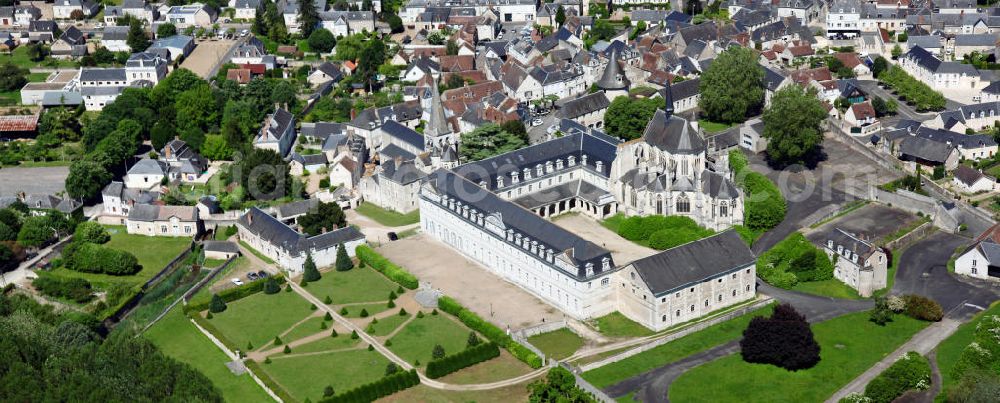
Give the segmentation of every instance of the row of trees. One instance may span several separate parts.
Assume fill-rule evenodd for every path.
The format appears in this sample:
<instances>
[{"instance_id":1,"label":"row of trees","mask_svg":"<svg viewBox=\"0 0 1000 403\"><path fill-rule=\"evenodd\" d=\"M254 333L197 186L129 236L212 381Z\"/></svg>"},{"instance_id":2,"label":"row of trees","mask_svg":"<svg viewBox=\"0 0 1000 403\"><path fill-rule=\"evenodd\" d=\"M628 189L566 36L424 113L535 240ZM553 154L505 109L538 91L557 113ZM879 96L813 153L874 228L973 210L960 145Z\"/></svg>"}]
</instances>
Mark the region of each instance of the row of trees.
<instances>
[{"instance_id":1,"label":"row of trees","mask_svg":"<svg viewBox=\"0 0 1000 403\"><path fill-rule=\"evenodd\" d=\"M914 78L908 74L901 68L897 66L892 66L878 76L878 80L883 84L892 88L894 92L904 101L911 105L918 111L935 111L944 109L945 105L945 98L941 93L934 90L926 84Z\"/></svg>"},{"instance_id":2,"label":"row of trees","mask_svg":"<svg viewBox=\"0 0 1000 403\"><path fill-rule=\"evenodd\" d=\"M498 346L494 343L490 342L469 347L459 353L434 359L428 363L425 371L427 376L433 379L439 378L443 376L470 366L498 357L500 353Z\"/></svg>"}]
</instances>

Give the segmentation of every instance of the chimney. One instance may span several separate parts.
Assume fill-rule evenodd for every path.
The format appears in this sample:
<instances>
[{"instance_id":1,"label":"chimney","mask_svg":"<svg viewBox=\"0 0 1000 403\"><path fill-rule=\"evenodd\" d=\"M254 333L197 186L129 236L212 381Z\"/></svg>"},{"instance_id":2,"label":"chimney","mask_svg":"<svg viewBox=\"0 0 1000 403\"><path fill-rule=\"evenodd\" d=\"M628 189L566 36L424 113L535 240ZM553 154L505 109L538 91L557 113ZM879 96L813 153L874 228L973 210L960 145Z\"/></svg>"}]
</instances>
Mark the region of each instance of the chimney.
<instances>
[{"instance_id":1,"label":"chimney","mask_svg":"<svg viewBox=\"0 0 1000 403\"><path fill-rule=\"evenodd\" d=\"M246 214L248 224L253 225L253 215L252 211Z\"/></svg>"},{"instance_id":2,"label":"chimney","mask_svg":"<svg viewBox=\"0 0 1000 403\"><path fill-rule=\"evenodd\" d=\"M322 227L321 232L323 234L327 233L327 229L324 225L324 227Z\"/></svg>"}]
</instances>

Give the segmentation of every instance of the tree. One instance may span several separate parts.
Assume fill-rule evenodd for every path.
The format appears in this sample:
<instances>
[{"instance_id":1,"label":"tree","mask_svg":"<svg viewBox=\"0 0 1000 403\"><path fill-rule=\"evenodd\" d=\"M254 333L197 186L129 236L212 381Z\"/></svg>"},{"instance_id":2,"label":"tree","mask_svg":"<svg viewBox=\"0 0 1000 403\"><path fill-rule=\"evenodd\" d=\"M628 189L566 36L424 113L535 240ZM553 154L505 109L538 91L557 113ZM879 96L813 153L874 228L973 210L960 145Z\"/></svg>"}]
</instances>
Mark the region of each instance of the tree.
<instances>
[{"instance_id":1,"label":"tree","mask_svg":"<svg viewBox=\"0 0 1000 403\"><path fill-rule=\"evenodd\" d=\"M316 209L305 214L297 219L298 225L302 227L303 232L313 236L321 234L328 231L343 227L347 224L345 215L338 204L334 202L326 203L321 202L317 205Z\"/></svg>"},{"instance_id":2,"label":"tree","mask_svg":"<svg viewBox=\"0 0 1000 403\"><path fill-rule=\"evenodd\" d=\"M576 382L573 374L563 367L557 366L549 370L545 378L532 382L528 387L530 392L529 401L535 403L552 403L561 402L584 403L591 403L596 401L589 393L576 386Z\"/></svg>"},{"instance_id":3,"label":"tree","mask_svg":"<svg viewBox=\"0 0 1000 403\"><path fill-rule=\"evenodd\" d=\"M764 113L762 119L765 125L763 136L768 139L767 154L770 160L783 164L801 163L817 152L823 140L821 124L827 116L826 111L814 94L803 89L799 86L789 86L776 92L772 98L771 105Z\"/></svg>"},{"instance_id":4,"label":"tree","mask_svg":"<svg viewBox=\"0 0 1000 403\"><path fill-rule=\"evenodd\" d=\"M742 357L745 362L771 364L793 371L813 367L820 359L820 347L815 340L809 325L804 316L800 314L789 304L782 304L777 306L770 317L754 317L743 334L743 338L740 343Z\"/></svg>"},{"instance_id":5,"label":"tree","mask_svg":"<svg viewBox=\"0 0 1000 403\"><path fill-rule=\"evenodd\" d=\"M277 282L273 277L268 277L264 284L264 294L275 294L280 292L280 287Z\"/></svg>"},{"instance_id":6,"label":"tree","mask_svg":"<svg viewBox=\"0 0 1000 403\"><path fill-rule=\"evenodd\" d=\"M870 312L870 321L882 326L883 326L892 320L894 312L888 307L887 297L878 297L875 301L875 306Z\"/></svg>"},{"instance_id":7,"label":"tree","mask_svg":"<svg viewBox=\"0 0 1000 403\"><path fill-rule=\"evenodd\" d=\"M88 199L99 194L103 187L111 181L112 175L106 168L96 161L89 159L81 159L83 160L74 161L70 167L69 174L65 182L65 187L68 195L73 198Z\"/></svg>"},{"instance_id":8,"label":"tree","mask_svg":"<svg viewBox=\"0 0 1000 403\"><path fill-rule=\"evenodd\" d=\"M204 142L200 148L200 153L206 158L210 160L227 160L231 158L233 152L228 145L222 135L208 135L204 137Z\"/></svg>"},{"instance_id":9,"label":"tree","mask_svg":"<svg viewBox=\"0 0 1000 403\"><path fill-rule=\"evenodd\" d=\"M347 271L353 269L353 263L347 253L345 248L343 244L339 244L337 250L336 261L335 266L337 271Z\"/></svg>"},{"instance_id":10,"label":"tree","mask_svg":"<svg viewBox=\"0 0 1000 403\"><path fill-rule=\"evenodd\" d=\"M481 342L481 338L480 340L478 336L473 330L471 333L470 331L467 341L467 347L473 347L477 346L482 343Z\"/></svg>"},{"instance_id":11,"label":"tree","mask_svg":"<svg viewBox=\"0 0 1000 403\"><path fill-rule=\"evenodd\" d=\"M877 79L882 73L888 69L888 64L887 60L880 56L878 56L874 61L871 69L874 77Z\"/></svg>"},{"instance_id":12,"label":"tree","mask_svg":"<svg viewBox=\"0 0 1000 403\"><path fill-rule=\"evenodd\" d=\"M594 42L602 40L608 40L617 35L617 31L608 19L599 19L594 22L593 27L586 36L586 40Z\"/></svg>"},{"instance_id":13,"label":"tree","mask_svg":"<svg viewBox=\"0 0 1000 403\"><path fill-rule=\"evenodd\" d=\"M29 59L34 62L39 62L43 61L48 54L47 48L41 43L27 44L26 53Z\"/></svg>"},{"instance_id":14,"label":"tree","mask_svg":"<svg viewBox=\"0 0 1000 403\"><path fill-rule=\"evenodd\" d=\"M400 17L393 13L387 15L384 17L386 21L389 25L392 33L399 33L404 31L403 23Z\"/></svg>"},{"instance_id":15,"label":"tree","mask_svg":"<svg viewBox=\"0 0 1000 403\"><path fill-rule=\"evenodd\" d=\"M517 136L528 142L529 140L526 128L523 122L519 120L508 120L500 125L501 129L509 134Z\"/></svg>"},{"instance_id":16,"label":"tree","mask_svg":"<svg viewBox=\"0 0 1000 403\"><path fill-rule=\"evenodd\" d=\"M701 96L699 104L708 119L715 122L730 123L741 122L759 111L764 102L763 71L757 63L755 52L750 48L735 47L721 53L702 75L700 85Z\"/></svg>"},{"instance_id":17,"label":"tree","mask_svg":"<svg viewBox=\"0 0 1000 403\"><path fill-rule=\"evenodd\" d=\"M313 32L320 23L320 19L314 3L310 1L299 1L299 21L303 37L310 37Z\"/></svg>"},{"instance_id":18,"label":"tree","mask_svg":"<svg viewBox=\"0 0 1000 403\"><path fill-rule=\"evenodd\" d=\"M313 31L308 37L308 42L310 49L317 52L326 53L330 52L336 44L336 40L332 33L328 30L323 28L320 28Z\"/></svg>"},{"instance_id":19,"label":"tree","mask_svg":"<svg viewBox=\"0 0 1000 403\"><path fill-rule=\"evenodd\" d=\"M141 20L133 19L129 25L129 29L126 41L132 52L141 52L146 50L150 46L150 42L143 28Z\"/></svg>"},{"instance_id":20,"label":"tree","mask_svg":"<svg viewBox=\"0 0 1000 403\"><path fill-rule=\"evenodd\" d=\"M331 397L335 395L335 392L333 387L329 385L327 385L324 389L323 396L326 397Z\"/></svg>"},{"instance_id":21,"label":"tree","mask_svg":"<svg viewBox=\"0 0 1000 403\"><path fill-rule=\"evenodd\" d=\"M157 34L156 32L158 38L162 38L169 37L177 35L177 30L174 24L168 22L160 25L157 29Z\"/></svg>"},{"instance_id":22,"label":"tree","mask_svg":"<svg viewBox=\"0 0 1000 403\"><path fill-rule=\"evenodd\" d=\"M210 313L220 313L226 310L227 306L224 300L217 294L213 294L210 302L209 309Z\"/></svg>"},{"instance_id":23,"label":"tree","mask_svg":"<svg viewBox=\"0 0 1000 403\"><path fill-rule=\"evenodd\" d=\"M219 104L210 86L203 81L192 88L177 94L175 105L176 113L176 119L175 126L183 132L187 129L197 129L200 133L216 131L220 118Z\"/></svg>"},{"instance_id":24,"label":"tree","mask_svg":"<svg viewBox=\"0 0 1000 403\"><path fill-rule=\"evenodd\" d=\"M312 254L307 253L307 257L303 266L303 282L311 282L320 280L321 276L317 269L316 265L311 255Z\"/></svg>"},{"instance_id":25,"label":"tree","mask_svg":"<svg viewBox=\"0 0 1000 403\"><path fill-rule=\"evenodd\" d=\"M558 25L560 27L562 27L566 20L566 16L565 11L562 5L560 5L556 12L555 21Z\"/></svg>"},{"instance_id":26,"label":"tree","mask_svg":"<svg viewBox=\"0 0 1000 403\"><path fill-rule=\"evenodd\" d=\"M9 62L4 62L0 67L0 90L7 91L11 91L20 90L28 81L26 76L28 72L28 70L19 67Z\"/></svg>"},{"instance_id":27,"label":"tree","mask_svg":"<svg viewBox=\"0 0 1000 403\"><path fill-rule=\"evenodd\" d=\"M27 247L36 247L41 246L55 237L55 230L51 225L49 218L45 216L30 216L25 219L21 227L17 237L18 244Z\"/></svg>"},{"instance_id":28,"label":"tree","mask_svg":"<svg viewBox=\"0 0 1000 403\"><path fill-rule=\"evenodd\" d=\"M242 157L236 160L233 165L232 173L234 180L242 186L248 192L248 196L256 200L274 200L291 194L291 179L288 166L284 161L282 157L273 151L259 148L249 148Z\"/></svg>"},{"instance_id":29,"label":"tree","mask_svg":"<svg viewBox=\"0 0 1000 403\"><path fill-rule=\"evenodd\" d=\"M452 40L449 40L446 45L446 54L449 55L457 55L459 50L459 47L456 41Z\"/></svg>"},{"instance_id":30,"label":"tree","mask_svg":"<svg viewBox=\"0 0 1000 403\"><path fill-rule=\"evenodd\" d=\"M445 357L445 351L443 347L439 344L435 344L432 351L432 355L433 359L440 359Z\"/></svg>"},{"instance_id":31,"label":"tree","mask_svg":"<svg viewBox=\"0 0 1000 403\"><path fill-rule=\"evenodd\" d=\"M428 43L432 45L443 45L445 40L444 36L442 35L440 31L435 31L430 33L427 37Z\"/></svg>"},{"instance_id":32,"label":"tree","mask_svg":"<svg viewBox=\"0 0 1000 403\"><path fill-rule=\"evenodd\" d=\"M108 242L111 238L107 230L101 225L96 222L89 221L78 224L74 233L74 242L88 242L98 244L103 244Z\"/></svg>"},{"instance_id":33,"label":"tree","mask_svg":"<svg viewBox=\"0 0 1000 403\"><path fill-rule=\"evenodd\" d=\"M367 82L378 72L378 68L384 63L386 55L386 48L384 42L380 40L369 40L365 45L358 62L357 73L362 81Z\"/></svg>"},{"instance_id":34,"label":"tree","mask_svg":"<svg viewBox=\"0 0 1000 403\"><path fill-rule=\"evenodd\" d=\"M614 99L609 106L605 118L605 129L608 134L618 137L622 139L629 140L641 137L647 125L654 115L657 108L661 106L661 101L654 99L645 99L633 98L622 96Z\"/></svg>"},{"instance_id":35,"label":"tree","mask_svg":"<svg viewBox=\"0 0 1000 403\"><path fill-rule=\"evenodd\" d=\"M482 126L470 132L461 134L461 142L462 146L459 150L461 155L462 160L469 162L482 160L497 155L520 149L528 145L526 141L520 137L502 130L498 125L490 123Z\"/></svg>"}]
</instances>

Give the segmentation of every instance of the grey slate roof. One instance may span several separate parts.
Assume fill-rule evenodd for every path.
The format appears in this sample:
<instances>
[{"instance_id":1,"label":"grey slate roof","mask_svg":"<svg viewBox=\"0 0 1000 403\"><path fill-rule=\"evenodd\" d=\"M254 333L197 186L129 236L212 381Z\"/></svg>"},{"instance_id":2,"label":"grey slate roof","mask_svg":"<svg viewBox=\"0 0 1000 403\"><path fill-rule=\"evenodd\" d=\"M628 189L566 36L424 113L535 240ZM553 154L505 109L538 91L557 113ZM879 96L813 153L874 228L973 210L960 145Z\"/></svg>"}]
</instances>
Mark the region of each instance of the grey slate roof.
<instances>
[{"instance_id":1,"label":"grey slate roof","mask_svg":"<svg viewBox=\"0 0 1000 403\"><path fill-rule=\"evenodd\" d=\"M236 253L239 253L239 248L234 242L223 241L207 240L202 242L205 252L211 252Z\"/></svg>"},{"instance_id":2,"label":"grey slate roof","mask_svg":"<svg viewBox=\"0 0 1000 403\"><path fill-rule=\"evenodd\" d=\"M584 115L607 108L611 104L607 97L603 92L595 92L568 101L563 104L561 112L564 118L572 119Z\"/></svg>"},{"instance_id":3,"label":"grey slate roof","mask_svg":"<svg viewBox=\"0 0 1000 403\"><path fill-rule=\"evenodd\" d=\"M294 201L277 206L274 208L279 219L284 220L297 217L305 214L316 209L319 204L319 199L306 199L304 200Z\"/></svg>"},{"instance_id":4,"label":"grey slate roof","mask_svg":"<svg viewBox=\"0 0 1000 403\"><path fill-rule=\"evenodd\" d=\"M128 170L127 174L148 175L164 175L167 171L167 164L161 161L150 159L143 159L139 161Z\"/></svg>"},{"instance_id":5,"label":"grey slate roof","mask_svg":"<svg viewBox=\"0 0 1000 403\"><path fill-rule=\"evenodd\" d=\"M756 258L746 244L733 229L718 234L669 249L648 257L633 261L630 265L635 268L642 280L656 297L703 282L755 264Z\"/></svg>"},{"instance_id":6,"label":"grey slate roof","mask_svg":"<svg viewBox=\"0 0 1000 403\"><path fill-rule=\"evenodd\" d=\"M600 79L595 84L600 88L606 90L617 90L626 89L629 87L630 83L621 68L619 63L618 50L613 51L608 63Z\"/></svg>"},{"instance_id":7,"label":"grey slate roof","mask_svg":"<svg viewBox=\"0 0 1000 403\"><path fill-rule=\"evenodd\" d=\"M238 220L239 224L250 232L278 248L287 251L290 255L298 256L310 250L325 250L350 241L364 239L364 235L354 227L349 226L318 235L309 237L294 230L256 207L252 208Z\"/></svg>"},{"instance_id":8,"label":"grey slate roof","mask_svg":"<svg viewBox=\"0 0 1000 403\"><path fill-rule=\"evenodd\" d=\"M91 81L127 81L125 69L121 68L82 68L80 75L80 81L84 82Z\"/></svg>"},{"instance_id":9,"label":"grey slate roof","mask_svg":"<svg viewBox=\"0 0 1000 403\"><path fill-rule=\"evenodd\" d=\"M900 154L913 157L932 162L940 163L944 163L953 151L952 148L944 143L934 141L920 137L912 136L903 139L900 145Z\"/></svg>"},{"instance_id":10,"label":"grey slate roof","mask_svg":"<svg viewBox=\"0 0 1000 403\"><path fill-rule=\"evenodd\" d=\"M513 202L527 209L531 209L551 204L563 200L567 200L573 198L581 198L597 205L603 195L610 195L608 192L595 186L588 182L581 180L574 180L548 188L543 192L537 192L526 195L513 200Z\"/></svg>"},{"instance_id":11,"label":"grey slate roof","mask_svg":"<svg viewBox=\"0 0 1000 403\"><path fill-rule=\"evenodd\" d=\"M954 177L965 185L969 186L973 185L982 178L985 176L979 171L963 164L960 164L953 172Z\"/></svg>"},{"instance_id":12,"label":"grey slate roof","mask_svg":"<svg viewBox=\"0 0 1000 403\"><path fill-rule=\"evenodd\" d=\"M413 130L401 124L394 120L389 120L384 123L381 128L390 137L398 139L418 149L423 149L425 145L424 139L424 135Z\"/></svg>"},{"instance_id":13,"label":"grey slate roof","mask_svg":"<svg viewBox=\"0 0 1000 403\"><path fill-rule=\"evenodd\" d=\"M128 32L130 27L124 26L107 26L103 32L102 41L106 41L117 40L123 41L127 40Z\"/></svg>"},{"instance_id":14,"label":"grey slate roof","mask_svg":"<svg viewBox=\"0 0 1000 403\"><path fill-rule=\"evenodd\" d=\"M704 140L694 127L685 119L675 115L668 114L662 109L658 109L644 131L643 137L645 142L672 154L696 154L704 152L705 148Z\"/></svg>"}]
</instances>

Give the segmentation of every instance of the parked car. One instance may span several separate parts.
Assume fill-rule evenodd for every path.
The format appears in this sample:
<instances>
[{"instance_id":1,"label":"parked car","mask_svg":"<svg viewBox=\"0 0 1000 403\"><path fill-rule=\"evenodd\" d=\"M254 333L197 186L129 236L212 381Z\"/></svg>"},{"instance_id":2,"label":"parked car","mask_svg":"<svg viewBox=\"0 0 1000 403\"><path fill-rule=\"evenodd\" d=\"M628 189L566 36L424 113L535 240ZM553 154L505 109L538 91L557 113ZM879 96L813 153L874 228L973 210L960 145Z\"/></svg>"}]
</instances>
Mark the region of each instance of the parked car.
<instances>
[{"instance_id":1,"label":"parked car","mask_svg":"<svg viewBox=\"0 0 1000 403\"><path fill-rule=\"evenodd\" d=\"M536 118L531 122L531 126L538 126L543 124L543 123L542 119L538 118Z\"/></svg>"},{"instance_id":2,"label":"parked car","mask_svg":"<svg viewBox=\"0 0 1000 403\"><path fill-rule=\"evenodd\" d=\"M223 23L230 23L231 21L232 20L228 18L224 18L226 19L223 19Z\"/></svg>"},{"instance_id":3,"label":"parked car","mask_svg":"<svg viewBox=\"0 0 1000 403\"><path fill-rule=\"evenodd\" d=\"M245 36L249 35L249 30L245 29L244 29L240 31L240 37L247 37Z\"/></svg>"},{"instance_id":4,"label":"parked car","mask_svg":"<svg viewBox=\"0 0 1000 403\"><path fill-rule=\"evenodd\" d=\"M244 284L244 282L238 278L234 278L230 280L234 285L239 286L245 285Z\"/></svg>"},{"instance_id":5,"label":"parked car","mask_svg":"<svg viewBox=\"0 0 1000 403\"><path fill-rule=\"evenodd\" d=\"M550 135L555 133L555 132L559 130L559 126L556 124L555 124L546 129L546 133Z\"/></svg>"},{"instance_id":6,"label":"parked car","mask_svg":"<svg viewBox=\"0 0 1000 403\"><path fill-rule=\"evenodd\" d=\"M270 276L270 274L262 270L255 273L257 274L259 278L266 278Z\"/></svg>"},{"instance_id":7,"label":"parked car","mask_svg":"<svg viewBox=\"0 0 1000 403\"><path fill-rule=\"evenodd\" d=\"M398 236L398 234L394 232L388 232L388 234L387 235L390 241L395 241L399 239Z\"/></svg>"},{"instance_id":8,"label":"parked car","mask_svg":"<svg viewBox=\"0 0 1000 403\"><path fill-rule=\"evenodd\" d=\"M254 281L260 278L259 277L256 272L251 272L247 274L247 276L248 280L253 281Z\"/></svg>"}]
</instances>

